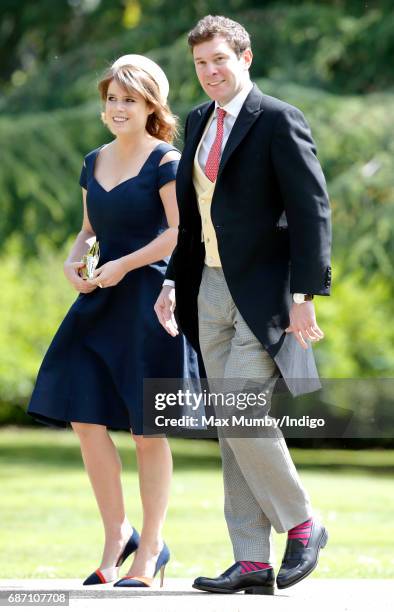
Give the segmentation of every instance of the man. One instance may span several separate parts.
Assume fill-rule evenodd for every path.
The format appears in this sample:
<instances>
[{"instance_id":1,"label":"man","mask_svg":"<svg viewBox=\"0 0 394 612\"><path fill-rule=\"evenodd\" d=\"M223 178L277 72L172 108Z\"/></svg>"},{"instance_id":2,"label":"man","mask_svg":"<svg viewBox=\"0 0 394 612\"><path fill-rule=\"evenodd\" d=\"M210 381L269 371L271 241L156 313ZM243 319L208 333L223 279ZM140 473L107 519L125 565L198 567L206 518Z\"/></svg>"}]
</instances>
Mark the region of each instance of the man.
<instances>
[{"instance_id":1,"label":"man","mask_svg":"<svg viewBox=\"0 0 394 612\"><path fill-rule=\"evenodd\" d=\"M301 112L293 106L264 94L250 80L249 73L252 57L249 35L241 25L225 17L207 16L198 22L188 37L200 85L211 100L190 111L185 124L185 144L177 176L177 194L180 216L178 243L169 264L165 284L155 306L160 322L170 334L177 335L178 326L196 348L200 347L208 379L283 377L293 396L318 388L316 368L310 342L321 340L323 333L316 322L313 295L329 295L331 277L330 256L330 212L325 183L309 128ZM193 586L201 590L226 593L238 592L272 594L275 579L272 566L271 525L278 532L288 532L287 545L276 582L279 588L286 588L302 580L316 568L320 549L327 543L327 531L313 514L309 498L300 481L282 435L276 438L220 438L225 490L225 515L234 550L235 564L216 578L197 577Z\"/></svg>"}]
</instances>

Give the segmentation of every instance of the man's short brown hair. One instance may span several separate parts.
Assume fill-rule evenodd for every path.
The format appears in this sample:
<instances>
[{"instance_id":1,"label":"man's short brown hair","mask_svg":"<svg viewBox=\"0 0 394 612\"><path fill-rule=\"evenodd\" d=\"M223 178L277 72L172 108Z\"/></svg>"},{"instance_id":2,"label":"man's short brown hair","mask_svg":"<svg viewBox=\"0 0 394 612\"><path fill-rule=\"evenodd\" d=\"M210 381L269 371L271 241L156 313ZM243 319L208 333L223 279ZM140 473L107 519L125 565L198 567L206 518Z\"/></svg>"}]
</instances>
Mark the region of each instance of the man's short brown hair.
<instances>
[{"instance_id":1,"label":"man's short brown hair","mask_svg":"<svg viewBox=\"0 0 394 612\"><path fill-rule=\"evenodd\" d=\"M229 45L234 51L238 58L247 49L251 48L250 36L243 26L237 22L223 16L217 16L207 15L199 21L193 29L189 32L188 41L191 51L198 44L211 40L217 36L223 36Z\"/></svg>"}]
</instances>

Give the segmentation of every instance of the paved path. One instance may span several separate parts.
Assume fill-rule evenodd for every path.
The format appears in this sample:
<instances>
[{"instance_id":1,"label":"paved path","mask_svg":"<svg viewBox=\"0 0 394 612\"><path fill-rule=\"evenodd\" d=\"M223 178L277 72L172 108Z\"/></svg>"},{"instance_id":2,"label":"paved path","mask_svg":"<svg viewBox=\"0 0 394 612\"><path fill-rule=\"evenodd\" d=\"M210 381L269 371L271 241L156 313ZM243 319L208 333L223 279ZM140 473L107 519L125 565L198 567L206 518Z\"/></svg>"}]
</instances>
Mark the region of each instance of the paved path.
<instances>
[{"instance_id":1,"label":"paved path","mask_svg":"<svg viewBox=\"0 0 394 612\"><path fill-rule=\"evenodd\" d=\"M212 595L199 592L191 588L190 580L167 579L163 589L115 589L112 584L88 587L82 587L79 579L66 579L60 580L45 579L41 580L0 580L0 593L1 605L5 604L5 591L27 590L35 592L49 592L55 590L68 591L70 598L69 608L73 610L107 610L111 612L143 612L147 611L170 612L285 612L392 612L394 608L394 580L336 580L308 579L293 587L282 591L277 590L274 596L246 596L242 593L233 595ZM37 604L33 609L48 610L49 608ZM17 606L12 607L27 610L28 606Z\"/></svg>"}]
</instances>

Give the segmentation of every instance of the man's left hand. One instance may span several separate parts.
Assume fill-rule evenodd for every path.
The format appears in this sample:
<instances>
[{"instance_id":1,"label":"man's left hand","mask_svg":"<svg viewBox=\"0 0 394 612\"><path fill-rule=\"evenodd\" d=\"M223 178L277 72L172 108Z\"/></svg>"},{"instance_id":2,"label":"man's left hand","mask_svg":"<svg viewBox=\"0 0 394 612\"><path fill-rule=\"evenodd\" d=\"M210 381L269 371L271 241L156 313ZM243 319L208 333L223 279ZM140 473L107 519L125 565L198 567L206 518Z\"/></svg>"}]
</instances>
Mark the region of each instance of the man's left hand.
<instances>
[{"instance_id":1,"label":"man's left hand","mask_svg":"<svg viewBox=\"0 0 394 612\"><path fill-rule=\"evenodd\" d=\"M294 333L296 339L303 349L307 349L308 347L307 340L314 342L321 340L324 336L324 334L317 324L315 314L314 306L312 301L307 301L301 304L293 303L290 310L290 325L285 331L288 333Z\"/></svg>"}]
</instances>

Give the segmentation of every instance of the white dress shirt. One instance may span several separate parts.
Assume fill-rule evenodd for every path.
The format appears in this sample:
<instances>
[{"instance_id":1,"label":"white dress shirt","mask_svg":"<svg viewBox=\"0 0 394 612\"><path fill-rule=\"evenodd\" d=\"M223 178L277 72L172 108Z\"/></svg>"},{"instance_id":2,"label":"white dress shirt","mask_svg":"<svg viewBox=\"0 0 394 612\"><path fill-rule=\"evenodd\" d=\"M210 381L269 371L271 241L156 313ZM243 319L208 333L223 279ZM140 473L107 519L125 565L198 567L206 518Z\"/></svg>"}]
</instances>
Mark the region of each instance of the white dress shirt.
<instances>
[{"instance_id":1,"label":"white dress shirt","mask_svg":"<svg viewBox=\"0 0 394 612\"><path fill-rule=\"evenodd\" d=\"M248 80L240 92L225 105L221 107L227 112L224 118L224 128L221 153L223 152L231 131L242 107L254 84L248 79ZM199 161L201 168L205 169L205 167L208 157L209 152L216 138L217 122L217 109L220 105L215 101L215 107L210 126L209 127L201 144L199 155Z\"/></svg>"},{"instance_id":2,"label":"white dress shirt","mask_svg":"<svg viewBox=\"0 0 394 612\"><path fill-rule=\"evenodd\" d=\"M224 129L221 153L222 153L229 137L231 131L245 101L253 86L253 84L248 77L248 79L245 84L238 94L231 99L228 103L221 107L227 112L224 118ZM200 146L199 157L199 162L202 169L204 169L207 161L208 155L216 137L217 121L217 110L219 103L215 100L215 108L213 113L211 116L211 123ZM163 286L166 285L174 287L175 283L173 280L167 279L163 281Z\"/></svg>"}]
</instances>

